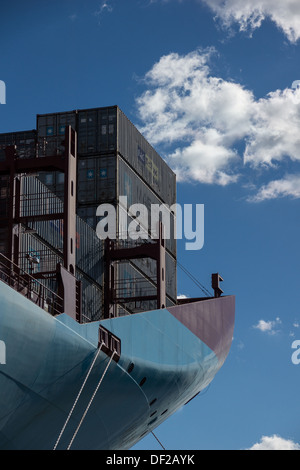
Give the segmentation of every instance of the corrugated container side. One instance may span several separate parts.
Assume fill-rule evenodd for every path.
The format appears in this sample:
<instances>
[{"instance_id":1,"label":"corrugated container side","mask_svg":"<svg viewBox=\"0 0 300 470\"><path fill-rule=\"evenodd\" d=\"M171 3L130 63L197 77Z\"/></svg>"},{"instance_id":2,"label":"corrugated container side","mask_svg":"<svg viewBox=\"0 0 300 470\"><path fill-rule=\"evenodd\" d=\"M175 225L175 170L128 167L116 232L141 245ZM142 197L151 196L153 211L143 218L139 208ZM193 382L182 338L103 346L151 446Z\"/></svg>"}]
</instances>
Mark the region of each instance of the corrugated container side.
<instances>
[{"instance_id":1,"label":"corrugated container side","mask_svg":"<svg viewBox=\"0 0 300 470\"><path fill-rule=\"evenodd\" d=\"M166 293L168 297L174 301L176 301L177 295L177 288L176 265L176 261L170 254L166 252ZM149 259L145 259L141 260L135 260L130 263L137 268L140 273L144 273L144 275L154 280L156 285L156 264L153 260Z\"/></svg>"},{"instance_id":2,"label":"corrugated container side","mask_svg":"<svg viewBox=\"0 0 300 470\"><path fill-rule=\"evenodd\" d=\"M63 262L62 256L60 256L33 234L25 233L21 236L20 243L20 267L27 272L31 274L46 271L55 271L57 264ZM78 270L76 272L76 278L82 282L82 309L84 321L93 321L101 319L103 306L103 295L102 288L94 282L82 272ZM57 290L56 280L44 279L38 281L53 291ZM36 257L40 260L38 264L30 263L27 255L31 255Z\"/></svg>"},{"instance_id":3,"label":"corrugated container side","mask_svg":"<svg viewBox=\"0 0 300 470\"><path fill-rule=\"evenodd\" d=\"M76 219L76 265L84 272L97 282L102 283L103 269L103 242L97 236L94 230L87 224L77 216ZM63 204L59 198L54 194L35 177L23 177L21 184L21 194L23 195L21 207L21 216L32 216L40 214L46 214L63 213ZM63 220L60 219L45 221L36 221L30 222L30 227L36 231L38 236L44 240L55 249L62 253L63 247Z\"/></svg>"},{"instance_id":4,"label":"corrugated container side","mask_svg":"<svg viewBox=\"0 0 300 470\"><path fill-rule=\"evenodd\" d=\"M62 201L35 177L29 177L21 177L21 202L20 213L21 217L40 215L41 214L45 215L59 213L63 213L63 205Z\"/></svg>"},{"instance_id":5,"label":"corrugated container side","mask_svg":"<svg viewBox=\"0 0 300 470\"><path fill-rule=\"evenodd\" d=\"M124 227L119 221L119 236L128 238L128 229L133 221L133 217L128 216L128 210L133 204L140 203L146 206L148 210L148 227L143 226L144 232L150 234L151 222L151 205L154 204L161 206L161 201L153 192L123 160L119 155L118 160L118 197L123 196L127 196L127 201L128 205L125 209L120 201L118 208L118 220L121 221L127 220L127 224ZM176 241L174 237L174 215L167 211L166 213L170 217L166 219L170 222L170 238L166 240L166 291L170 301L176 303L177 294L176 259ZM150 288L149 282L145 282L145 277L152 278L156 284L156 263L152 260L147 259L135 260L130 263L127 263L126 268L120 264L118 274L120 279L125 268L130 273L132 268L127 267L130 265L136 268L134 275L138 282L137 284L142 287L143 295L153 295L147 292ZM144 243L150 241L150 237L146 240L140 239L139 242Z\"/></svg>"},{"instance_id":6,"label":"corrugated container side","mask_svg":"<svg viewBox=\"0 0 300 470\"><path fill-rule=\"evenodd\" d=\"M167 295L176 302L177 294L177 288L176 265L176 260L175 255L171 254L170 252L166 251L166 287ZM131 261L131 264L137 267L140 272L144 273L144 275L154 280L156 284L156 265L155 261L147 258ZM130 246L134 246L135 242L129 239L130 240L124 241L124 245ZM149 243L150 239L146 240L140 239L136 241L139 243ZM122 206L119 206L119 215L122 210L124 215L126 211L123 211ZM120 229L120 233L124 236L125 232L124 230ZM133 221L133 219L128 218L129 223Z\"/></svg>"},{"instance_id":7,"label":"corrugated container side","mask_svg":"<svg viewBox=\"0 0 300 470\"><path fill-rule=\"evenodd\" d=\"M87 224L78 217L77 218L76 250L76 265L93 280L97 282L101 286L103 285L104 267L104 242L98 238L95 231Z\"/></svg>"},{"instance_id":8,"label":"corrugated container side","mask_svg":"<svg viewBox=\"0 0 300 470\"><path fill-rule=\"evenodd\" d=\"M65 133L65 125L71 125L75 131L77 126L76 121L77 111L71 111L67 112L57 113L52 113L40 115L37 115L37 128L38 136L44 138L63 137Z\"/></svg>"},{"instance_id":9,"label":"corrugated container side","mask_svg":"<svg viewBox=\"0 0 300 470\"><path fill-rule=\"evenodd\" d=\"M53 171L51 172L39 172L38 178L44 185L48 187L50 191L54 193L63 201L64 197L64 173L57 171Z\"/></svg>"},{"instance_id":10,"label":"corrugated container side","mask_svg":"<svg viewBox=\"0 0 300 470\"><path fill-rule=\"evenodd\" d=\"M148 227L145 227L150 234L151 224L156 225L154 220L151 217L151 206L154 205L162 206L162 202L155 194L124 161L119 155L118 160L118 199L121 196L126 196L128 206L125 210L129 210L132 205L137 203L142 204L147 208L148 214ZM166 247L176 258L177 245L175 237L175 219L174 214L170 211L168 206L164 204L162 208L165 215L165 226L169 225L169 236L166 240ZM132 219L128 218L128 221L127 228ZM120 210L122 210L122 205L120 205Z\"/></svg>"},{"instance_id":11,"label":"corrugated container side","mask_svg":"<svg viewBox=\"0 0 300 470\"><path fill-rule=\"evenodd\" d=\"M96 210L99 204L110 202L116 205L119 195L128 195L128 204L141 203L150 208L152 203L161 205L162 201L170 206L176 202L176 177L164 161L117 106L74 111L37 116L38 150L40 156L62 154L64 150L63 142L65 125L70 125L78 132L78 168L77 191L77 233L76 254L77 274L83 281L84 314L89 319L97 319L101 317L103 298L103 244L97 237L95 231L97 223ZM119 264L117 271L117 282L124 275L134 278L135 289L148 295L154 287L147 277L152 277L156 270L155 264L150 260L138 260L137 262ZM166 243L167 247L166 261L167 303L173 303L176 299L176 241L173 232ZM34 223L39 236L56 249L62 251L63 221L51 221ZM40 173L39 179L58 196L63 200L64 174L57 172ZM45 205L46 196L42 196L43 209L52 211L54 202ZM157 307L149 302L140 307L144 310ZM173 216L170 215L171 227L173 227ZM116 156L118 151L122 158Z\"/></svg>"},{"instance_id":12,"label":"corrugated container side","mask_svg":"<svg viewBox=\"0 0 300 470\"><path fill-rule=\"evenodd\" d=\"M78 135L78 155L90 155L109 152L117 150L117 106L111 106L109 107L103 107L75 110L67 112L37 115L37 129L41 142L44 138L48 143L55 142L59 143L60 139L64 134L65 126L70 125L75 129Z\"/></svg>"},{"instance_id":13,"label":"corrugated container side","mask_svg":"<svg viewBox=\"0 0 300 470\"><path fill-rule=\"evenodd\" d=\"M166 289L167 295L175 304L177 301L177 263L176 259L168 253L166 253Z\"/></svg>"},{"instance_id":14,"label":"corrugated container side","mask_svg":"<svg viewBox=\"0 0 300 470\"><path fill-rule=\"evenodd\" d=\"M37 116L38 149L40 158L41 156L63 155L65 148L64 143L65 129L67 125L71 125L73 129L77 130L77 111L70 111L70 112L46 114ZM44 184L62 200L64 196L64 175L62 172L55 171L51 172L39 172L39 180Z\"/></svg>"},{"instance_id":15,"label":"corrugated container side","mask_svg":"<svg viewBox=\"0 0 300 470\"><path fill-rule=\"evenodd\" d=\"M117 114L116 107L107 107L105 108L100 108L81 110L78 111L78 149L79 155L91 155L99 153L115 151L116 150L117 126Z\"/></svg>"},{"instance_id":16,"label":"corrugated container side","mask_svg":"<svg viewBox=\"0 0 300 470\"><path fill-rule=\"evenodd\" d=\"M147 141L133 124L129 120L118 107L118 152L134 169L161 199L164 202L172 206L176 201L176 176L166 163Z\"/></svg>"},{"instance_id":17,"label":"corrugated container side","mask_svg":"<svg viewBox=\"0 0 300 470\"><path fill-rule=\"evenodd\" d=\"M56 271L57 263L62 263L62 255L60 256L44 243L33 234L29 233L22 233L20 236L20 267L27 272L32 273L44 272L49 271ZM39 262L38 264L33 264L29 262L28 255L38 258Z\"/></svg>"},{"instance_id":18,"label":"corrugated container side","mask_svg":"<svg viewBox=\"0 0 300 470\"><path fill-rule=\"evenodd\" d=\"M37 115L38 150L40 157L44 156L61 155L64 153L64 143L65 129L67 125L71 125L76 131L77 125L77 111L71 111L69 112L48 114L42 115Z\"/></svg>"},{"instance_id":19,"label":"corrugated container side","mask_svg":"<svg viewBox=\"0 0 300 470\"><path fill-rule=\"evenodd\" d=\"M8 236L9 238L9 232L8 227L0 227L0 253L4 254L6 257L8 254L8 245L9 241Z\"/></svg>"},{"instance_id":20,"label":"corrugated container side","mask_svg":"<svg viewBox=\"0 0 300 470\"><path fill-rule=\"evenodd\" d=\"M156 287L144 276L136 268L132 263L126 262L118 263L118 279L116 283L116 295L119 297L125 297L149 295L156 295ZM157 305L156 300L152 301L126 302L125 307L132 312L138 312L156 309Z\"/></svg>"},{"instance_id":21,"label":"corrugated container side","mask_svg":"<svg viewBox=\"0 0 300 470\"><path fill-rule=\"evenodd\" d=\"M129 262L123 262L118 264L118 278L116 283L117 287L121 289L127 297L137 295L156 295L156 264L153 260L145 259L140 260L133 260ZM166 292L167 296L171 302L176 303L177 293L176 262L176 260L166 252Z\"/></svg>"},{"instance_id":22,"label":"corrugated container side","mask_svg":"<svg viewBox=\"0 0 300 470\"><path fill-rule=\"evenodd\" d=\"M31 158L35 157L36 153L37 134L35 130L28 131L23 131L19 132L9 133L0 134L0 161L5 161L5 147L12 145L17 145L19 158Z\"/></svg>"},{"instance_id":23,"label":"corrugated container side","mask_svg":"<svg viewBox=\"0 0 300 470\"><path fill-rule=\"evenodd\" d=\"M3 218L8 217L8 204L7 202L10 196L10 179L9 175L1 175L0 178L0 217Z\"/></svg>"},{"instance_id":24,"label":"corrugated container side","mask_svg":"<svg viewBox=\"0 0 300 470\"><path fill-rule=\"evenodd\" d=\"M37 120L39 139L39 149L40 155L62 155L64 151L63 143L65 126L70 125L77 131L78 141L78 174L77 195L78 207L82 207L113 200L115 196L115 163L112 164L116 149L117 121L117 107L107 107L52 114L38 115ZM41 172L38 178L63 200L63 183L64 175L59 172ZM108 160L100 162L102 157Z\"/></svg>"},{"instance_id":25,"label":"corrugated container side","mask_svg":"<svg viewBox=\"0 0 300 470\"><path fill-rule=\"evenodd\" d=\"M101 320L103 313L103 292L101 287L92 282L86 277L78 271L76 273L76 277L82 284L82 311L83 321L85 322Z\"/></svg>"},{"instance_id":26,"label":"corrugated container side","mask_svg":"<svg viewBox=\"0 0 300 470\"><path fill-rule=\"evenodd\" d=\"M62 263L62 257L60 256L52 250L33 234L29 233L23 233L20 237L20 242L19 246L20 250L19 261L19 267L26 272L32 275L42 272L49 271L55 271L56 269L57 263ZM55 278L50 278L46 279L44 278L37 281L38 282L32 281L31 287L33 291L38 293L40 284L44 285L53 292L57 292L57 282ZM33 263L29 261L28 255L38 258L38 263Z\"/></svg>"},{"instance_id":27,"label":"corrugated container side","mask_svg":"<svg viewBox=\"0 0 300 470\"><path fill-rule=\"evenodd\" d=\"M78 189L77 196L78 204L83 205L87 205L94 204L96 208L98 204L105 202L113 202L116 198L116 160L114 155L103 156L99 156L84 158L80 157L78 164Z\"/></svg>"}]
</instances>

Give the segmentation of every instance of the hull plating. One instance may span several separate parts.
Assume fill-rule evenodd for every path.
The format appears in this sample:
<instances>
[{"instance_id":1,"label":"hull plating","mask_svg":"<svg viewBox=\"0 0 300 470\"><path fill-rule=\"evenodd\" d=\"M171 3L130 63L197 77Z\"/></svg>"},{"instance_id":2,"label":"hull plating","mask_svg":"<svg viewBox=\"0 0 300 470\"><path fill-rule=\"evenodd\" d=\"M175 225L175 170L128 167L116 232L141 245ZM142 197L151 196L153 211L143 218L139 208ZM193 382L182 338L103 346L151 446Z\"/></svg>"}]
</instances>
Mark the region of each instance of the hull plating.
<instances>
[{"instance_id":1,"label":"hull plating","mask_svg":"<svg viewBox=\"0 0 300 470\"><path fill-rule=\"evenodd\" d=\"M118 363L112 361L90 408L72 445L71 449L128 449L209 384L222 365L229 351L234 328L234 297L224 297L185 305L102 321L101 324L121 339L121 357ZM0 364L0 449L53 449L97 351L99 322L80 325L64 314L54 318L0 281L0 339L6 344L6 364ZM67 448L106 367L110 359L101 351L94 367L57 448L62 450Z\"/></svg>"}]
</instances>

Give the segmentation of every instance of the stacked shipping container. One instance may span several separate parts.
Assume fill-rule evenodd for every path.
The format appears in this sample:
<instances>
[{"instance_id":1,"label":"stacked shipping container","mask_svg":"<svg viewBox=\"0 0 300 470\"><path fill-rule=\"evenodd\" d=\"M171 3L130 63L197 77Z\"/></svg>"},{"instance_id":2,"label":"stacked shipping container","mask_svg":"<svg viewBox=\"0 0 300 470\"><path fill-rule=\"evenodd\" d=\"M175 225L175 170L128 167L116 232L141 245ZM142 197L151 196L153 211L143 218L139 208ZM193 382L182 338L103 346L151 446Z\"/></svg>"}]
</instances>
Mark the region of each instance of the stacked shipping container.
<instances>
[{"instance_id":1,"label":"stacked shipping container","mask_svg":"<svg viewBox=\"0 0 300 470\"><path fill-rule=\"evenodd\" d=\"M76 130L78 138L77 207L77 226L77 232L80 239L80 247L85 245L83 250L76 253L79 273L83 273L96 283L100 291L103 286L103 246L99 247L100 242L95 233L96 227L99 220L96 216L97 207L103 203L110 203L115 206L117 214L117 226L122 211L127 210L120 202L122 196L127 196L128 206L138 203L143 203L151 214L151 204L171 206L176 203L176 179L174 174L163 160L117 106L49 114L37 116L37 127L35 144L30 142L31 133L0 134L0 145L5 146L11 144L13 139L23 153L37 152L40 157L64 153L64 134L66 125L70 125ZM156 264L148 259L135 261L117 263L116 281L121 291L129 296L142 295L154 295L156 280ZM167 306L176 303L177 292L176 285L176 240L172 229L170 239L166 241L166 260ZM39 174L39 180L63 201L64 174L57 172L45 172ZM119 306L119 314L145 310L156 307L155 302L146 302ZM51 246L57 246L57 241L47 239L54 230L39 223L38 234ZM94 266L89 271L81 263L88 263L88 256L99 263L99 269ZM88 309L89 298L92 302L95 297L94 291L88 292L87 282L85 304ZM171 228L174 227L174 215L169 211ZM100 251L100 257L93 255L93 250ZM93 315L87 314L90 319L96 316L93 306ZM5 193L5 180L0 189ZM99 312L101 317L102 300ZM150 236L150 219L148 230ZM129 223L133 218L128 216Z\"/></svg>"},{"instance_id":2,"label":"stacked shipping container","mask_svg":"<svg viewBox=\"0 0 300 470\"><path fill-rule=\"evenodd\" d=\"M77 216L76 221L76 278L82 282L82 306L83 316L86 321L97 320L101 319L103 298L103 275L104 271L103 256L103 241L99 240L94 230ZM20 267L27 272L32 273L52 271L56 271L57 263L63 263L63 219L48 220L28 222L29 232L20 230ZM35 177L21 176L21 216L25 217L29 215L63 213L63 202ZM28 255L36 257L40 261L36 264L30 263ZM55 290L51 280L48 288Z\"/></svg>"}]
</instances>

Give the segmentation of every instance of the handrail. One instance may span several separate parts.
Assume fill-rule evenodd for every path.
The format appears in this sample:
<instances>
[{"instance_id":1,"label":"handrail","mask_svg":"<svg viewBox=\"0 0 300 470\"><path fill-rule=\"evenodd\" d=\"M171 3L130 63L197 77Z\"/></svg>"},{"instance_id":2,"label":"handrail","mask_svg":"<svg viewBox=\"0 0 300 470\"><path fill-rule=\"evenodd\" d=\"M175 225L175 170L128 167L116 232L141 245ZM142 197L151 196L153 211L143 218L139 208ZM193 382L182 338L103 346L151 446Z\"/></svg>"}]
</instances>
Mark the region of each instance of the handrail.
<instances>
[{"instance_id":1,"label":"handrail","mask_svg":"<svg viewBox=\"0 0 300 470\"><path fill-rule=\"evenodd\" d=\"M4 282L25 297L49 313L53 315L61 314L63 311L63 307L64 303L62 298L56 293L51 290L51 289L40 282L1 253L0 254L0 280Z\"/></svg>"}]
</instances>

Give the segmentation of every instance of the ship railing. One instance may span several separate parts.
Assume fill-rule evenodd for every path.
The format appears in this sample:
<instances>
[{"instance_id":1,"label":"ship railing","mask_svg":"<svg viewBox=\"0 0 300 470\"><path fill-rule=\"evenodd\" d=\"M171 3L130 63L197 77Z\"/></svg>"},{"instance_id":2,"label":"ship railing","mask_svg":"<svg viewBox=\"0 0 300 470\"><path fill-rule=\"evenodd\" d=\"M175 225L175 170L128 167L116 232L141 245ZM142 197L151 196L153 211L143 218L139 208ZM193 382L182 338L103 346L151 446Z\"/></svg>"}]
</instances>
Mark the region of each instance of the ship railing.
<instances>
[{"instance_id":1,"label":"ship railing","mask_svg":"<svg viewBox=\"0 0 300 470\"><path fill-rule=\"evenodd\" d=\"M62 298L56 293L21 268L0 252L0 280L2 281L47 312L54 316L62 313L64 303Z\"/></svg>"},{"instance_id":2,"label":"ship railing","mask_svg":"<svg viewBox=\"0 0 300 470\"><path fill-rule=\"evenodd\" d=\"M134 239L130 238L129 234L127 232L123 232L119 231L116 235L116 240L114 240L114 247L115 249L128 248L132 248L140 246L146 244L153 244L157 242L157 239L152 239L150 235L147 239L139 237L140 238Z\"/></svg>"},{"instance_id":3,"label":"ship railing","mask_svg":"<svg viewBox=\"0 0 300 470\"><path fill-rule=\"evenodd\" d=\"M134 278L131 280L127 278L120 278L115 280L114 291L114 295L117 297L121 296L122 297L126 297L126 295L131 297L133 292L145 295L150 295L150 293L155 296L156 290L156 285L155 287L156 278L152 277L145 278Z\"/></svg>"}]
</instances>

